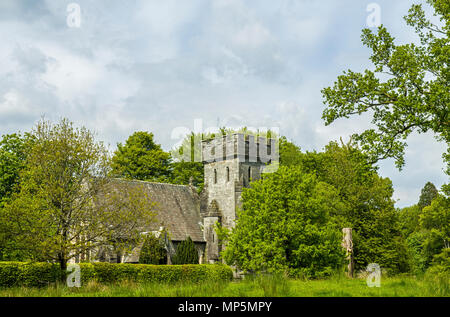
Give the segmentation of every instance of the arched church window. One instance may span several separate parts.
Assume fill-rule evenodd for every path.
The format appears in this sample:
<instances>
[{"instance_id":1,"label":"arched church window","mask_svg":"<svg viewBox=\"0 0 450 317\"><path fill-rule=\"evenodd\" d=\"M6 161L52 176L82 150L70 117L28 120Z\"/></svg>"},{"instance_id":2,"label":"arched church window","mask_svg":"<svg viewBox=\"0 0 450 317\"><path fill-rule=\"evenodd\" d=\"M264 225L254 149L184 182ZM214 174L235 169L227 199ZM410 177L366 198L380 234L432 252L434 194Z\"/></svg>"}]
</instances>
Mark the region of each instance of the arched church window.
<instances>
[{"instance_id":1,"label":"arched church window","mask_svg":"<svg viewBox=\"0 0 450 317\"><path fill-rule=\"evenodd\" d=\"M229 167L226 167L227 181L227 182L230 181L230 172Z\"/></svg>"},{"instance_id":2,"label":"arched church window","mask_svg":"<svg viewBox=\"0 0 450 317\"><path fill-rule=\"evenodd\" d=\"M214 182L216 185L217 181L217 171L218 170L214 169Z\"/></svg>"},{"instance_id":3,"label":"arched church window","mask_svg":"<svg viewBox=\"0 0 450 317\"><path fill-rule=\"evenodd\" d=\"M248 181L250 182L252 176L251 173L251 167L249 167L248 170Z\"/></svg>"}]
</instances>

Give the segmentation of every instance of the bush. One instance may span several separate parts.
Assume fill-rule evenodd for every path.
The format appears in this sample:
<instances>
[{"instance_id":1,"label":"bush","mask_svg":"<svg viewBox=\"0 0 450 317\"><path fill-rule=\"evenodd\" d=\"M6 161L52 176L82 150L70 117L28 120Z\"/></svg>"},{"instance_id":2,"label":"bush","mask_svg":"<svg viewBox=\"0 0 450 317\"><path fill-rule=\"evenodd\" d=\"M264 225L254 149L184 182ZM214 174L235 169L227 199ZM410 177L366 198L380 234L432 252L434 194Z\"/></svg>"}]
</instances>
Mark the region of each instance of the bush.
<instances>
[{"instance_id":1,"label":"bush","mask_svg":"<svg viewBox=\"0 0 450 317\"><path fill-rule=\"evenodd\" d=\"M16 285L29 286L44 286L62 279L63 275L59 267L59 264L43 263L10 262L0 262L0 286L12 286Z\"/></svg>"},{"instance_id":2,"label":"bush","mask_svg":"<svg viewBox=\"0 0 450 317\"><path fill-rule=\"evenodd\" d=\"M160 240L151 234L149 234L146 238L142 247L139 258L139 263L144 264L167 264L167 253L163 245Z\"/></svg>"},{"instance_id":3,"label":"bush","mask_svg":"<svg viewBox=\"0 0 450 317\"><path fill-rule=\"evenodd\" d=\"M3 286L9 287L10 286L14 286L19 278L20 273L19 268L19 263L17 262L2 262L0 266L0 285Z\"/></svg>"},{"instance_id":4,"label":"bush","mask_svg":"<svg viewBox=\"0 0 450 317\"><path fill-rule=\"evenodd\" d=\"M175 264L197 264L199 263L199 259L198 252L196 248L194 243L190 237L187 237L187 239L183 241L178 245L175 256L174 255L173 262Z\"/></svg>"},{"instance_id":5,"label":"bush","mask_svg":"<svg viewBox=\"0 0 450 317\"><path fill-rule=\"evenodd\" d=\"M80 266L81 272L81 281L82 285L85 284L86 284L90 281L92 281L96 280L96 276L97 274L94 266L93 263L79 263L78 265ZM1 264L0 266L1 268Z\"/></svg>"},{"instance_id":6,"label":"bush","mask_svg":"<svg viewBox=\"0 0 450 317\"><path fill-rule=\"evenodd\" d=\"M441 253L434 256L433 261L427 271L427 274L436 275L450 276L450 248L445 248Z\"/></svg>"},{"instance_id":7,"label":"bush","mask_svg":"<svg viewBox=\"0 0 450 317\"><path fill-rule=\"evenodd\" d=\"M218 264L211 265L207 264L185 265L169 265L161 266L157 265L116 263L83 263L79 264L81 271L81 282L84 284L90 281L96 281L102 283L115 283L120 281L149 282L169 283L180 282L190 282L195 283L207 281L230 281L233 276L231 268L227 266ZM62 280L66 273L61 271L58 264L44 263L4 262L0 262L0 287L23 286L44 286Z\"/></svg>"},{"instance_id":8,"label":"bush","mask_svg":"<svg viewBox=\"0 0 450 317\"><path fill-rule=\"evenodd\" d=\"M140 264L123 264L101 263L93 263L96 274L96 280L102 283L112 283L127 280L138 282L156 282L160 283L189 282L196 283L206 281L230 281L233 276L232 270L228 266L216 264L212 265L201 264L175 265L168 265L164 266Z\"/></svg>"}]
</instances>

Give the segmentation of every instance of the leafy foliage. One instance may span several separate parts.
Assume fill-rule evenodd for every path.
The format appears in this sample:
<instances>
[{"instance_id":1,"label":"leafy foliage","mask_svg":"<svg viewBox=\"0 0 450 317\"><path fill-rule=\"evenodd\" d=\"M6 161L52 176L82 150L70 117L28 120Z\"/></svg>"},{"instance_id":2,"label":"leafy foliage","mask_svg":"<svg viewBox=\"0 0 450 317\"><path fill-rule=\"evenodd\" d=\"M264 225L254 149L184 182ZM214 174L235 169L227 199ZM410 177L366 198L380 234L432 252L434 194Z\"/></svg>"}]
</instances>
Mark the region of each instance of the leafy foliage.
<instances>
[{"instance_id":1,"label":"leafy foliage","mask_svg":"<svg viewBox=\"0 0 450 317\"><path fill-rule=\"evenodd\" d=\"M286 137L283 136L279 138L279 146L280 164L286 166L291 166L300 165L301 161L302 155L300 147L289 141L288 141Z\"/></svg>"},{"instance_id":2,"label":"leafy foliage","mask_svg":"<svg viewBox=\"0 0 450 317\"><path fill-rule=\"evenodd\" d=\"M153 138L153 134L148 132L134 132L127 140L124 145L119 143L112 159L112 168L111 175L115 177L130 179L165 182L170 178L170 154L163 151L160 145L155 143Z\"/></svg>"},{"instance_id":3,"label":"leafy foliage","mask_svg":"<svg viewBox=\"0 0 450 317\"><path fill-rule=\"evenodd\" d=\"M162 242L157 238L153 235L149 233L146 238L140 252L139 263L144 264L156 264L154 265L163 264L167 264L167 253Z\"/></svg>"},{"instance_id":4,"label":"leafy foliage","mask_svg":"<svg viewBox=\"0 0 450 317\"><path fill-rule=\"evenodd\" d=\"M421 194L419 199L418 206L421 210L422 209L427 206L431 205L432 200L438 195L438 191L432 182L427 182L424 187L421 191Z\"/></svg>"},{"instance_id":5,"label":"leafy foliage","mask_svg":"<svg viewBox=\"0 0 450 317\"><path fill-rule=\"evenodd\" d=\"M404 164L405 139L414 131L421 133L432 131L439 140L450 144L449 113L448 109L450 102L450 69L450 6L448 0L428 0L440 22L437 26L427 19L421 5L413 5L405 19L407 23L414 28L421 41L420 45L410 44L396 45L393 38L384 26L379 26L377 34L366 28L362 33L362 43L372 50L371 60L375 70L365 70L363 74L349 70L339 77L333 86L322 90L324 101L327 106L323 113L323 118L328 126L337 119L367 112L373 113L372 122L377 129L369 129L353 137L361 144L362 148L369 156L371 162L390 157L395 158L397 167L401 168ZM447 152L444 157L450 167L450 156Z\"/></svg>"},{"instance_id":6,"label":"leafy foliage","mask_svg":"<svg viewBox=\"0 0 450 317\"><path fill-rule=\"evenodd\" d=\"M175 162L171 163L172 170L171 173L171 178L170 182L176 184L182 184L186 185L191 183L198 188L199 193L203 189L204 183L204 168L203 163L199 162L188 162L182 161L180 162Z\"/></svg>"},{"instance_id":7,"label":"leafy foliage","mask_svg":"<svg viewBox=\"0 0 450 317\"><path fill-rule=\"evenodd\" d=\"M420 224L424 229L428 230L433 239L439 241L444 248L450 248L450 198L442 195L438 195L432 202L431 205L424 208L420 217Z\"/></svg>"},{"instance_id":8,"label":"leafy foliage","mask_svg":"<svg viewBox=\"0 0 450 317\"><path fill-rule=\"evenodd\" d=\"M400 224L403 236L406 237L410 236L413 232L419 231L420 225L419 221L421 212L421 208L416 204L411 206L400 209L398 213L399 217Z\"/></svg>"},{"instance_id":9,"label":"leafy foliage","mask_svg":"<svg viewBox=\"0 0 450 317\"><path fill-rule=\"evenodd\" d=\"M429 271L434 272L438 274L446 273L449 278L450 276L450 248L444 248L442 252L438 254L433 257L432 265L430 266Z\"/></svg>"},{"instance_id":10,"label":"leafy foliage","mask_svg":"<svg viewBox=\"0 0 450 317\"><path fill-rule=\"evenodd\" d=\"M450 245L450 199L444 195L438 193L427 207L426 206L422 209L417 205L400 209L400 218L403 228L403 234L407 238L409 253L412 269L416 273L424 273L432 264L434 257L448 249ZM424 197L423 190L421 197ZM426 199L421 199L421 201L426 201Z\"/></svg>"},{"instance_id":11,"label":"leafy foliage","mask_svg":"<svg viewBox=\"0 0 450 317\"><path fill-rule=\"evenodd\" d=\"M402 235L397 213L394 207L392 182L388 179L378 176L376 167L371 164L369 158L359 150L356 144L351 139L349 143L340 145L336 142L330 142L325 148L324 152L314 152L300 153L296 163L307 173L316 175L320 181L327 183L337 192L339 205L338 210L333 217L340 227L353 227L355 270L364 270L369 263L376 263L394 272L400 272L408 270L407 253L406 243Z\"/></svg>"},{"instance_id":12,"label":"leafy foliage","mask_svg":"<svg viewBox=\"0 0 450 317\"><path fill-rule=\"evenodd\" d=\"M327 223L333 224L339 231L344 227L353 227L354 257L356 270L364 270L369 263L377 263L393 272L403 272L408 270L407 249L406 241L403 237L397 213L392 199L393 189L390 180L378 176L376 169L365 154L361 152L353 142L340 145L336 142L331 142L325 148L324 152L312 152L302 153L298 147L282 138L280 144L280 156L282 168L272 176L268 176L260 182L253 182L250 190L243 192L243 209L240 213L236 228L231 234L222 229L218 232L224 240L229 240L232 247L229 251L229 244L224 252L225 259L251 270L256 270L260 267L276 269L287 266L284 251L298 249L299 245L292 245L287 242L295 237L286 237L288 225L283 216L289 205L304 203L304 195L314 192L305 185L296 190L304 181L312 188L316 186L327 188L323 198L326 202L314 197L303 207L298 209L306 215L307 208L322 210L327 213ZM293 219L295 225L306 234L311 233ZM277 176L284 181L274 182L273 178L281 172L286 176ZM309 272L303 269L303 274L311 275L316 274L312 268ZM291 181L292 174L299 178L295 181ZM325 235L326 227L319 226ZM315 181L305 181L311 176ZM272 205L287 200L281 205ZM288 209L291 215L295 214L293 210ZM306 263L296 263L301 267ZM299 222L307 220L300 218ZM287 241L280 246L281 241Z\"/></svg>"},{"instance_id":13,"label":"leafy foliage","mask_svg":"<svg viewBox=\"0 0 450 317\"><path fill-rule=\"evenodd\" d=\"M19 172L25 165L28 150L32 146L33 140L32 136L28 133L24 134L23 136L19 133L13 133L15 134L3 135L0 144L0 203L10 197L13 192L17 190L19 179Z\"/></svg>"},{"instance_id":14,"label":"leafy foliage","mask_svg":"<svg viewBox=\"0 0 450 317\"><path fill-rule=\"evenodd\" d=\"M190 237L187 237L187 239L183 241L182 240L178 246L177 245L176 253L172 260L173 264L198 264L199 262L199 257L197 249L194 243Z\"/></svg>"},{"instance_id":15,"label":"leafy foliage","mask_svg":"<svg viewBox=\"0 0 450 317\"><path fill-rule=\"evenodd\" d=\"M84 128L75 128L71 122L64 119L56 124L44 121L39 122L33 131L34 143L27 156L25 166L20 172L20 190L12 196L10 200L0 212L0 218L2 225L1 239L14 241L13 245L7 245L5 255L10 258L18 257L29 260L58 261L63 269L68 259L78 256L102 244L110 242L120 249L124 247L123 240L139 238L140 224L152 222L154 215L152 205L139 186L129 190L124 188L118 190L120 183L112 187L107 177L109 169L109 160L107 151L101 142L96 142L92 133Z\"/></svg>"},{"instance_id":16,"label":"leafy foliage","mask_svg":"<svg viewBox=\"0 0 450 317\"><path fill-rule=\"evenodd\" d=\"M141 264L118 264L95 262L97 263L80 263L82 284L92 281L115 284L121 281L168 283L183 282L190 282L194 283L210 281L215 281L220 282L231 281L233 274L231 268L224 265L165 265L165 266ZM46 286L58 282L66 273L60 269L57 265L49 263L0 262L0 287L23 286Z\"/></svg>"},{"instance_id":17,"label":"leafy foliage","mask_svg":"<svg viewBox=\"0 0 450 317\"><path fill-rule=\"evenodd\" d=\"M339 203L336 191L331 186L319 181L314 175L306 174L299 168L292 168L282 167L275 173L269 174L262 180L253 182L251 188L245 189L242 195L243 205L239 212L236 226L228 237L229 241L223 255L227 263L235 265L246 271L264 271L273 272L286 271L294 275L321 276L329 274L343 263L344 254L340 245L341 239L340 229L331 220L331 216L337 212Z\"/></svg>"}]
</instances>

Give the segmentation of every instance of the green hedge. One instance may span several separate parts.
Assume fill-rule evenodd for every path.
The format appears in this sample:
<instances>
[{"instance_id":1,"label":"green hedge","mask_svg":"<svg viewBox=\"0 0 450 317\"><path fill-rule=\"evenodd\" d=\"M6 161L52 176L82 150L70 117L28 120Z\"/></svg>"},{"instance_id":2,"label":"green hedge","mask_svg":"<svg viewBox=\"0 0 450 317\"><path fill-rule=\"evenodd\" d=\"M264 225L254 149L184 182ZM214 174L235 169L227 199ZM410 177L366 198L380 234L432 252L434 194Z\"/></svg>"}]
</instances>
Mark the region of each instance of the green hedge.
<instances>
[{"instance_id":1,"label":"green hedge","mask_svg":"<svg viewBox=\"0 0 450 317\"><path fill-rule=\"evenodd\" d=\"M62 272L57 264L45 263L8 262L0 262L0 286L6 287L19 285L24 286L44 286L54 282L63 278Z\"/></svg>"},{"instance_id":2,"label":"green hedge","mask_svg":"<svg viewBox=\"0 0 450 317\"><path fill-rule=\"evenodd\" d=\"M160 283L191 282L196 283L204 281L231 281L233 274L231 268L227 266L215 264L213 265L202 264L182 265L158 265L136 264L125 264L103 263L80 263L82 285L92 280L102 283L114 283L120 281L128 280L138 282L156 282ZM44 286L48 285L64 278L64 272L62 272L57 264L43 263L5 262L0 262L0 287L21 286Z\"/></svg>"}]
</instances>

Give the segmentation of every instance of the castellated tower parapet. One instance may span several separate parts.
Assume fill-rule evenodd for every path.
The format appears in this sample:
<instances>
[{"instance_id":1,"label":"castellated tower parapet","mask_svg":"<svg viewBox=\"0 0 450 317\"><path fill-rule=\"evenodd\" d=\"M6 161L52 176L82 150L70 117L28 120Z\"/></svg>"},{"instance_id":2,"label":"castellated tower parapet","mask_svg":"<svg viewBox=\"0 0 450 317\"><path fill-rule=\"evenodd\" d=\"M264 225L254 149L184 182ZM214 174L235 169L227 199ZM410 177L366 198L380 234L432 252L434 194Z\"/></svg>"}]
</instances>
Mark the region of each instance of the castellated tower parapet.
<instances>
[{"instance_id":1,"label":"castellated tower parapet","mask_svg":"<svg viewBox=\"0 0 450 317\"><path fill-rule=\"evenodd\" d=\"M212 139L202 141L202 161L205 163L217 162L227 160L237 159L241 162L261 163L265 164L277 161L279 157L277 139L260 137L261 136L256 137L252 135L245 135L240 133L222 136Z\"/></svg>"}]
</instances>

